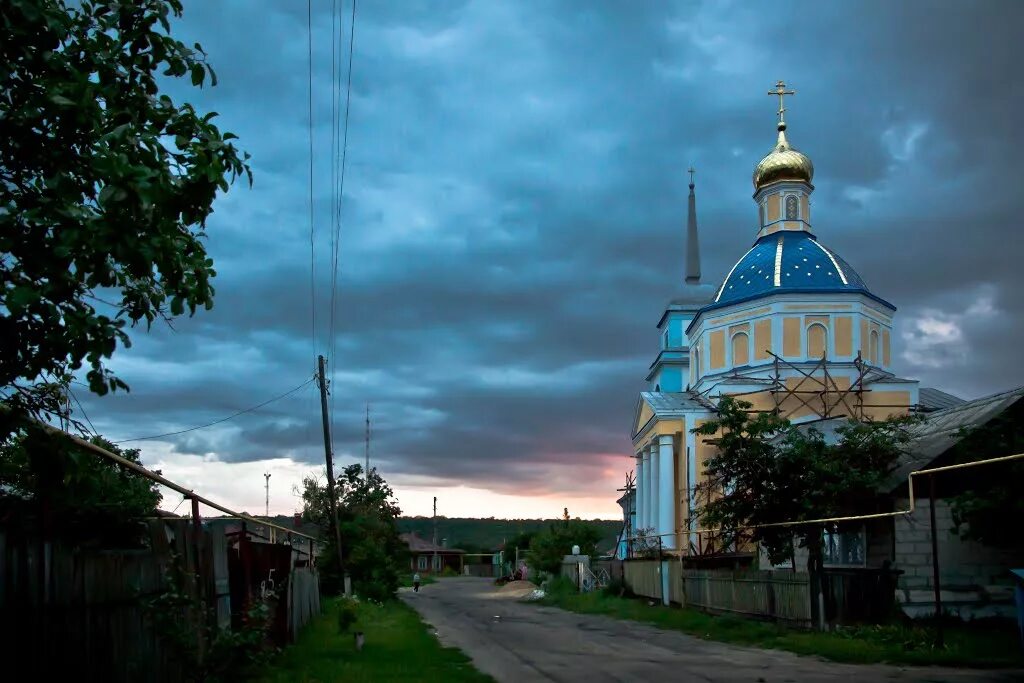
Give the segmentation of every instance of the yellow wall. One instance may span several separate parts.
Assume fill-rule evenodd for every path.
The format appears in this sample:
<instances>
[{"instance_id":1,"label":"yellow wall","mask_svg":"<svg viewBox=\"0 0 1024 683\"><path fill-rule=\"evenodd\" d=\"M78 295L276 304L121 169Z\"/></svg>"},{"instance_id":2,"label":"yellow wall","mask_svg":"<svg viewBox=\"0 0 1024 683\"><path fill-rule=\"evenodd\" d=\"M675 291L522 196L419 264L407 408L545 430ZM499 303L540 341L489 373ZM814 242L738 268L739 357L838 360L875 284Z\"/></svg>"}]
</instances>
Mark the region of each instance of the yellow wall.
<instances>
[{"instance_id":1,"label":"yellow wall","mask_svg":"<svg viewBox=\"0 0 1024 683\"><path fill-rule=\"evenodd\" d=\"M725 367L725 334L724 330L717 330L710 333L710 349L711 353L710 364L711 369L719 369Z\"/></svg>"},{"instance_id":2,"label":"yellow wall","mask_svg":"<svg viewBox=\"0 0 1024 683\"><path fill-rule=\"evenodd\" d=\"M890 366L890 333L888 329L882 329L882 363L886 366Z\"/></svg>"},{"instance_id":3,"label":"yellow wall","mask_svg":"<svg viewBox=\"0 0 1024 683\"><path fill-rule=\"evenodd\" d=\"M836 356L849 356L853 355L852 324L852 318L849 316L837 316L835 321L836 325L835 342Z\"/></svg>"},{"instance_id":4,"label":"yellow wall","mask_svg":"<svg viewBox=\"0 0 1024 683\"><path fill-rule=\"evenodd\" d=\"M800 200L800 204L801 218L806 222L810 223L810 216L808 199L806 195L801 195Z\"/></svg>"},{"instance_id":5,"label":"yellow wall","mask_svg":"<svg viewBox=\"0 0 1024 683\"><path fill-rule=\"evenodd\" d=\"M785 317L783 320L783 355L788 356L799 356L801 353L801 341L800 318L796 317Z\"/></svg>"},{"instance_id":6,"label":"yellow wall","mask_svg":"<svg viewBox=\"0 0 1024 683\"><path fill-rule=\"evenodd\" d=\"M779 195L773 195L768 198L768 223L770 223L779 220L780 216L780 199Z\"/></svg>"},{"instance_id":7,"label":"yellow wall","mask_svg":"<svg viewBox=\"0 0 1024 683\"><path fill-rule=\"evenodd\" d=\"M771 357L768 351L772 349L771 334L771 318L766 318L755 322L754 327L754 360L765 360Z\"/></svg>"},{"instance_id":8,"label":"yellow wall","mask_svg":"<svg viewBox=\"0 0 1024 683\"><path fill-rule=\"evenodd\" d=\"M867 361L868 353L868 323L866 319L861 318L860 325L860 340L859 349L862 357Z\"/></svg>"}]
</instances>

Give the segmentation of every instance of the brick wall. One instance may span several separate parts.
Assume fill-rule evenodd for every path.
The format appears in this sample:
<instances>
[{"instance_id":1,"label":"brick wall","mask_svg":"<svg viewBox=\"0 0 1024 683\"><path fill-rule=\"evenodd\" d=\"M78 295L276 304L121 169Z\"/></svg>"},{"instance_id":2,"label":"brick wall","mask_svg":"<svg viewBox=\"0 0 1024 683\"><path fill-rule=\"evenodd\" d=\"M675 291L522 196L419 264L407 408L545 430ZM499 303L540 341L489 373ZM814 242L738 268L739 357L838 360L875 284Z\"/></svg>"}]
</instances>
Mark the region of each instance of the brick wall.
<instances>
[{"instance_id":1,"label":"brick wall","mask_svg":"<svg viewBox=\"0 0 1024 683\"><path fill-rule=\"evenodd\" d=\"M963 541L954 533L950 506L946 500L938 499L936 503L936 520L941 594L944 610L966 619L1000 616L1010 617L1014 615L1012 580L1008 572L1009 568L1024 566L1024 552L1001 551L972 541ZM894 566L905 573L900 577L897 598L906 614L914 618L934 614L933 572L928 498L919 498L914 514L895 517L893 523L895 537ZM899 499L894 502L898 510L909 507L909 500Z\"/></svg>"}]
</instances>

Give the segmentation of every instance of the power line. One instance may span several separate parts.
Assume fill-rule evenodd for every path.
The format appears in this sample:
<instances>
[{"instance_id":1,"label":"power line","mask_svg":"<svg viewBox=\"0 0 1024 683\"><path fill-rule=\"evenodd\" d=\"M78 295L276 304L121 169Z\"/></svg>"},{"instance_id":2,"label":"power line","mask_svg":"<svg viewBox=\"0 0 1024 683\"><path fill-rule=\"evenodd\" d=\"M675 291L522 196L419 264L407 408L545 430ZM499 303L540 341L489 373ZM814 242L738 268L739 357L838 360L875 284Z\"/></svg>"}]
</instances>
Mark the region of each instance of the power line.
<instances>
[{"instance_id":1,"label":"power line","mask_svg":"<svg viewBox=\"0 0 1024 683\"><path fill-rule=\"evenodd\" d=\"M347 161L347 145L351 97L352 71L354 48L354 33L356 14L356 0L352 0L352 8L350 20L349 51L348 57L343 136L341 147L340 175L337 195L336 214L332 280L331 331L330 359L334 363L335 355L336 331L334 327L334 316L336 307L339 258L342 220L342 209ZM334 392L330 397L330 410L332 425L334 420L335 407Z\"/></svg>"},{"instance_id":2,"label":"power line","mask_svg":"<svg viewBox=\"0 0 1024 683\"><path fill-rule=\"evenodd\" d=\"M119 444L137 441L150 440L187 433L219 424L227 421L239 416L256 410L288 396L294 393L315 381L315 378L309 378L301 384L282 394L254 406L239 411L228 416L209 423L182 430L150 436L138 437L111 442L115 444Z\"/></svg>"},{"instance_id":3,"label":"power line","mask_svg":"<svg viewBox=\"0 0 1024 683\"><path fill-rule=\"evenodd\" d=\"M99 433L91 421L83 407L81 403L77 398L69 384L67 388L69 394L75 402L81 411L83 416L90 427L93 431L93 433L98 435Z\"/></svg>"},{"instance_id":4,"label":"power line","mask_svg":"<svg viewBox=\"0 0 1024 683\"><path fill-rule=\"evenodd\" d=\"M314 210L314 140L313 117L313 60L312 37L312 13L311 6L312 0L307 0L308 65L308 131L309 153L309 211L311 267L310 276L311 312L312 362L315 369L316 363L316 304L315 281L315 233Z\"/></svg>"}]
</instances>

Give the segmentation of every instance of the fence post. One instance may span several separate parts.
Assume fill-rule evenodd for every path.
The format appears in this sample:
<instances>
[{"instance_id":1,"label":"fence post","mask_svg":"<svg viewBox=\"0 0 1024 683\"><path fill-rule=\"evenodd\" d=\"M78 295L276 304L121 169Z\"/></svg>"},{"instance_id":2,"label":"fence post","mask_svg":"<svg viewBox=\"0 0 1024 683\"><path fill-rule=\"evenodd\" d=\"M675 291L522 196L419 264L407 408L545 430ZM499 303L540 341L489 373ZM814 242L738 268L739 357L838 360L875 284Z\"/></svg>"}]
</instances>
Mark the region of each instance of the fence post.
<instances>
[{"instance_id":1,"label":"fence post","mask_svg":"<svg viewBox=\"0 0 1024 683\"><path fill-rule=\"evenodd\" d=\"M205 640L204 635L207 616L205 593L202 551L202 528L199 510L199 500L194 496L190 496L192 515L193 549L195 562L193 575L195 584L195 592L197 603L195 618L198 653L199 662L205 661Z\"/></svg>"}]
</instances>

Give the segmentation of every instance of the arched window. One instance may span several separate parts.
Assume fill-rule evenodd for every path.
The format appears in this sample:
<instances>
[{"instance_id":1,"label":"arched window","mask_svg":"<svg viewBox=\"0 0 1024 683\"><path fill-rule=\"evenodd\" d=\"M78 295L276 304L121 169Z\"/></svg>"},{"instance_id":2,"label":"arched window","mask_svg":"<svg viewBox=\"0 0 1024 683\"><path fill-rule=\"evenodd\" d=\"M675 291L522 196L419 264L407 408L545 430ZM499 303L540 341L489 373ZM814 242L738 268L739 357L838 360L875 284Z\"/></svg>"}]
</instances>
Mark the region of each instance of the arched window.
<instances>
[{"instance_id":1,"label":"arched window","mask_svg":"<svg viewBox=\"0 0 1024 683\"><path fill-rule=\"evenodd\" d=\"M694 349L693 354L693 365L692 370L694 383L701 375L701 358L699 349Z\"/></svg>"},{"instance_id":2,"label":"arched window","mask_svg":"<svg viewBox=\"0 0 1024 683\"><path fill-rule=\"evenodd\" d=\"M786 220L796 220L799 218L798 211L798 199L796 195L789 195L786 199L785 208Z\"/></svg>"},{"instance_id":3,"label":"arched window","mask_svg":"<svg viewBox=\"0 0 1024 683\"><path fill-rule=\"evenodd\" d=\"M735 367L749 364L749 338L746 333L740 332L732 336L732 365Z\"/></svg>"},{"instance_id":4,"label":"arched window","mask_svg":"<svg viewBox=\"0 0 1024 683\"><path fill-rule=\"evenodd\" d=\"M869 337L869 361L873 364L878 364L878 353L879 347L878 332L875 330L871 330Z\"/></svg>"},{"instance_id":5,"label":"arched window","mask_svg":"<svg viewBox=\"0 0 1024 683\"><path fill-rule=\"evenodd\" d=\"M828 332L824 325L817 323L813 323L807 327L807 352L809 358L821 358L826 355L828 346Z\"/></svg>"}]
</instances>

